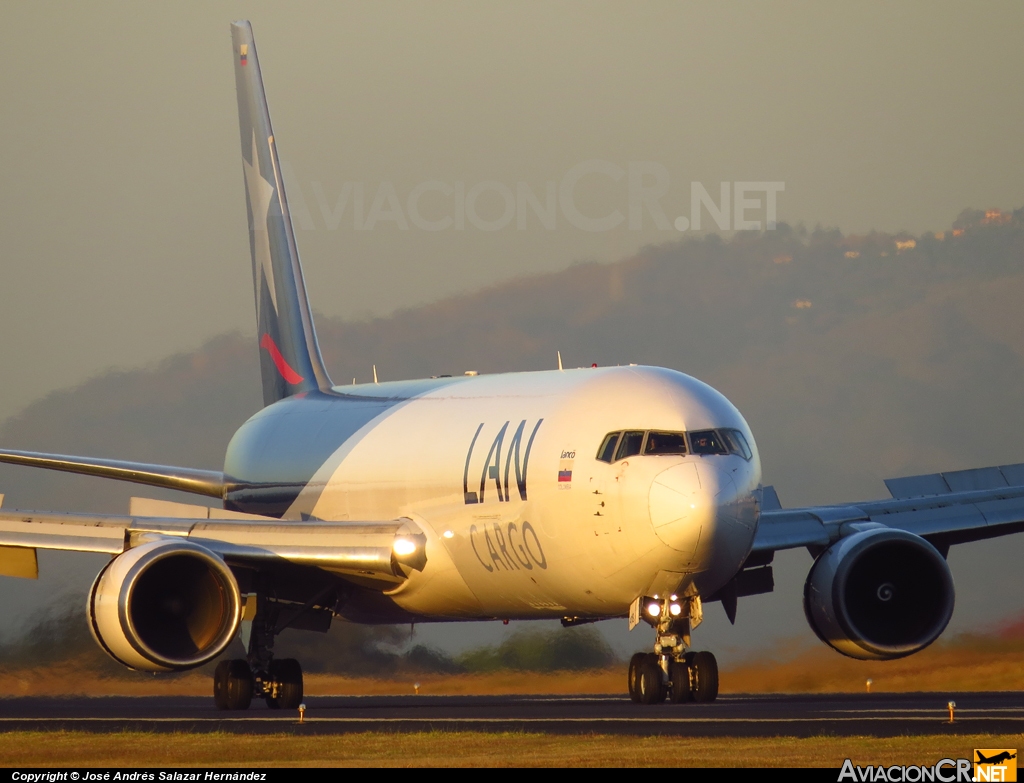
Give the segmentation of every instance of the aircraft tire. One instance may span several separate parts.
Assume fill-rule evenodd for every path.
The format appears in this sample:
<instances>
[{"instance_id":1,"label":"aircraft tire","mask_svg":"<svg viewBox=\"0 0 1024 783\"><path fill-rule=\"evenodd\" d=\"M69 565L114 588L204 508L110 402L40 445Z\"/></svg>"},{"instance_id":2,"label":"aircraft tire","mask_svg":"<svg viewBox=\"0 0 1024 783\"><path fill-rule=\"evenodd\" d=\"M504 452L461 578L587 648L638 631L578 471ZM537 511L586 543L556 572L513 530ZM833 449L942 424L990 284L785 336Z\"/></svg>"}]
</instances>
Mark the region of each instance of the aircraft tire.
<instances>
[{"instance_id":1,"label":"aircraft tire","mask_svg":"<svg viewBox=\"0 0 1024 783\"><path fill-rule=\"evenodd\" d=\"M696 652L693 657L691 665L691 675L693 700L700 703L711 703L717 698L719 682L717 662L714 655L709 652Z\"/></svg>"},{"instance_id":2,"label":"aircraft tire","mask_svg":"<svg viewBox=\"0 0 1024 783\"><path fill-rule=\"evenodd\" d=\"M670 665L671 681L668 696L670 703L683 703L693 701L691 678L691 670L688 662L684 659L683 661L672 661Z\"/></svg>"},{"instance_id":3,"label":"aircraft tire","mask_svg":"<svg viewBox=\"0 0 1024 783\"><path fill-rule=\"evenodd\" d=\"M230 668L230 660L224 660L219 662L215 670L213 692L216 708L219 710L228 710L227 691L227 682L228 672Z\"/></svg>"},{"instance_id":4,"label":"aircraft tire","mask_svg":"<svg viewBox=\"0 0 1024 783\"><path fill-rule=\"evenodd\" d=\"M637 680L637 688L639 692L640 702L644 704L655 704L662 703L665 698L665 684L658 658L654 653L647 653L639 669L639 674Z\"/></svg>"},{"instance_id":5,"label":"aircraft tire","mask_svg":"<svg viewBox=\"0 0 1024 783\"><path fill-rule=\"evenodd\" d=\"M635 703L640 703L640 698L639 691L637 685L640 668L647 654L638 652L634 654L630 660L628 670L628 690L631 700Z\"/></svg>"},{"instance_id":6,"label":"aircraft tire","mask_svg":"<svg viewBox=\"0 0 1024 783\"><path fill-rule=\"evenodd\" d=\"M221 710L247 710L251 704L253 688L253 680L251 671L247 661L240 659L233 659L220 662L215 670L214 681L214 696L216 707Z\"/></svg>"},{"instance_id":7,"label":"aircraft tire","mask_svg":"<svg viewBox=\"0 0 1024 783\"><path fill-rule=\"evenodd\" d=\"M303 676L300 664L297 659L288 659L272 660L270 667L271 678L279 685L279 694L277 698L266 696L266 704L272 709L283 709L292 710L297 709L303 698Z\"/></svg>"}]
</instances>

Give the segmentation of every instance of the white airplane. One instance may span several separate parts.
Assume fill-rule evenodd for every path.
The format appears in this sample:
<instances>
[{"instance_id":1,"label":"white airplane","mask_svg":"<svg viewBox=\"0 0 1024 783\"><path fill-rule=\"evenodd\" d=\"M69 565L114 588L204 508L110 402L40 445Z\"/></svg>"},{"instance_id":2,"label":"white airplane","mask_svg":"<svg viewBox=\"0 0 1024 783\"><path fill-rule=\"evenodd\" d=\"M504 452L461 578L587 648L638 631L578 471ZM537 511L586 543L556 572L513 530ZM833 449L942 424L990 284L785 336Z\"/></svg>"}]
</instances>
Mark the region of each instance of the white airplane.
<instances>
[{"instance_id":1,"label":"white airplane","mask_svg":"<svg viewBox=\"0 0 1024 783\"><path fill-rule=\"evenodd\" d=\"M218 708L246 709L255 695L277 708L295 708L302 699L302 670L297 660L273 658L273 639L287 627L326 631L334 616L367 623L560 618L567 625L628 616L631 628L642 620L657 629L653 650L632 656L626 681L634 702L712 702L718 693L718 669L712 653L691 651L691 637L708 602L720 602L733 621L738 597L772 591L772 557L776 550L806 546L815 557L805 588L806 619L823 641L848 657L889 660L922 650L942 633L953 611L954 586L945 558L950 545L1024 530L1024 464L889 480L890 500L783 510L772 487L763 487L756 441L742 415L720 392L691 377L669 369L635 366L445 378L335 387L323 366L308 303L250 24L231 25L265 406L238 430L227 447L223 472L9 450L0 452L0 461L106 477L215 497L222 509L135 498L127 517L19 511L0 512L0 575L37 577L37 548L109 553L112 557L90 589L86 610L95 641L112 657L132 669L154 672L188 669L215 659L240 634L248 657L220 662L213 680Z\"/></svg>"}]
</instances>

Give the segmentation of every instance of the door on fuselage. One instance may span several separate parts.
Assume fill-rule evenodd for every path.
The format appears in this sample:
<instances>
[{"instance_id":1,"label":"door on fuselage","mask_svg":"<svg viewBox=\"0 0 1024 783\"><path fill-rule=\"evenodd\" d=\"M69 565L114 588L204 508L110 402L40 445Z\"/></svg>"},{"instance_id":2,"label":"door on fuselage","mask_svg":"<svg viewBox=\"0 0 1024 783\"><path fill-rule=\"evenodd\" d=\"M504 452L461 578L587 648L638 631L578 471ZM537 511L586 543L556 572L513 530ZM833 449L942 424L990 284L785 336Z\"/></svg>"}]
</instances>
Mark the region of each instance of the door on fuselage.
<instances>
[{"instance_id":1,"label":"door on fuselage","mask_svg":"<svg viewBox=\"0 0 1024 783\"><path fill-rule=\"evenodd\" d=\"M606 573L613 573L637 555L629 534L628 524L636 509L632 507L636 499L630 497L630 460L640 453L644 435L644 431L626 431L608 434L591 466L590 484L592 515L588 529L594 536L595 551L601 560L601 570Z\"/></svg>"}]
</instances>

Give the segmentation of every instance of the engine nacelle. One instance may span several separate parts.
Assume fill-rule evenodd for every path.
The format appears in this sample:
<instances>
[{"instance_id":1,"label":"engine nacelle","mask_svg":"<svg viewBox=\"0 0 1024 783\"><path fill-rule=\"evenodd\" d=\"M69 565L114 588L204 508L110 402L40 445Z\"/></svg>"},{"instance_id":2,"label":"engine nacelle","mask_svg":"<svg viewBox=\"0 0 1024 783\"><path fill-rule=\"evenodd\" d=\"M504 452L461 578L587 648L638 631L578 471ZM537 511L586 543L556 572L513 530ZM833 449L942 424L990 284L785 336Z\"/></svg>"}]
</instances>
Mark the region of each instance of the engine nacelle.
<instances>
[{"instance_id":1,"label":"engine nacelle","mask_svg":"<svg viewBox=\"0 0 1024 783\"><path fill-rule=\"evenodd\" d=\"M864 660L894 659L917 652L933 642L944 630L953 612L954 585L947 563L935 547L919 536L900 530L877 528L860 532L837 541L816 559L805 583L804 608L809 624L822 641L847 656Z\"/></svg>"},{"instance_id":2,"label":"engine nacelle","mask_svg":"<svg viewBox=\"0 0 1024 783\"><path fill-rule=\"evenodd\" d=\"M220 557L199 545L185 540L158 540L130 549L112 560L98 575L89 593L86 607L90 628L98 644L115 659L133 669L156 672L187 669L201 665L220 654L235 636L241 616L241 599L237 583L231 571Z\"/></svg>"}]
</instances>

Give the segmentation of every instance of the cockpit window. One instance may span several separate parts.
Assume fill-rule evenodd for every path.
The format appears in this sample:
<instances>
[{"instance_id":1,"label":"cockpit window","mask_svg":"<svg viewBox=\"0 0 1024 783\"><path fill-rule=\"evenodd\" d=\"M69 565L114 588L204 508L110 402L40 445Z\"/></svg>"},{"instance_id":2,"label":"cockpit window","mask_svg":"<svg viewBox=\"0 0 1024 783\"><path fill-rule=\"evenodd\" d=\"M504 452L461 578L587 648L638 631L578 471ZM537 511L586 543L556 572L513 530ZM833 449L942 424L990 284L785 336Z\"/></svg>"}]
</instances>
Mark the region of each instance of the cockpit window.
<instances>
[{"instance_id":1,"label":"cockpit window","mask_svg":"<svg viewBox=\"0 0 1024 783\"><path fill-rule=\"evenodd\" d=\"M712 429L687 433L664 431L629 431L608 433L604 438L596 456L597 460L611 463L639 454L656 456L661 455L720 455L735 454L749 461L752 457L752 451L743 433L736 429Z\"/></svg>"},{"instance_id":2,"label":"cockpit window","mask_svg":"<svg viewBox=\"0 0 1024 783\"><path fill-rule=\"evenodd\" d=\"M728 451L717 432L713 430L690 432L689 435L692 453L700 455L712 455L727 454Z\"/></svg>"},{"instance_id":3,"label":"cockpit window","mask_svg":"<svg viewBox=\"0 0 1024 783\"><path fill-rule=\"evenodd\" d=\"M730 453L740 456L747 460L752 459L752 452L744 436L739 430L733 429L723 429L719 431L722 438Z\"/></svg>"},{"instance_id":4,"label":"cockpit window","mask_svg":"<svg viewBox=\"0 0 1024 783\"><path fill-rule=\"evenodd\" d=\"M680 432L668 432L652 431L648 433L644 451L644 455L682 455L687 453L685 434Z\"/></svg>"},{"instance_id":5,"label":"cockpit window","mask_svg":"<svg viewBox=\"0 0 1024 783\"><path fill-rule=\"evenodd\" d=\"M636 455L640 453L644 435L644 431L626 431L622 435L615 457L615 461L631 456Z\"/></svg>"},{"instance_id":6,"label":"cockpit window","mask_svg":"<svg viewBox=\"0 0 1024 783\"><path fill-rule=\"evenodd\" d=\"M615 451L615 447L618 441L620 433L617 432L607 434L597 454L597 459L608 463L612 462Z\"/></svg>"}]
</instances>

